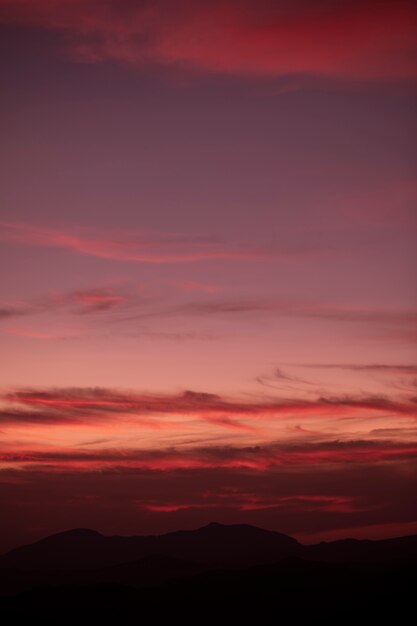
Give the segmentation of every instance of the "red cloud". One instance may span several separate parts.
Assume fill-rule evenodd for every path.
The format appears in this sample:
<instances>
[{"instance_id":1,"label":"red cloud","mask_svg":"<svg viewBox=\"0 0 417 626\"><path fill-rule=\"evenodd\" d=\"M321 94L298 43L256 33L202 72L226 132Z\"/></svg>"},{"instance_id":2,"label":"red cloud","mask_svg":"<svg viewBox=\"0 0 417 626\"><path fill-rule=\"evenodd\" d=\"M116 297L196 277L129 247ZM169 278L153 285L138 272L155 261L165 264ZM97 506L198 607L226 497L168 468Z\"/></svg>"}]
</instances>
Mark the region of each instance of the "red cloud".
<instances>
[{"instance_id":1,"label":"red cloud","mask_svg":"<svg viewBox=\"0 0 417 626\"><path fill-rule=\"evenodd\" d=\"M226 425L236 425L232 420L239 416L256 419L278 416L329 415L337 416L347 414L380 413L396 415L415 416L417 412L417 404L413 400L402 402L379 396L360 396L320 397L315 400L301 400L297 399L281 400L267 400L255 402L245 402L237 400L225 399L218 395L188 390L178 394L143 394L120 392L102 388L68 388L45 390L20 390L7 393L3 397L10 402L17 403L27 408L46 411L47 422L50 410L56 415L56 423L60 422L60 414L65 420L69 415L82 416L87 420L91 416L117 414L155 415L160 414L183 415L194 415ZM5 415L11 415L8 410Z\"/></svg>"},{"instance_id":2,"label":"red cloud","mask_svg":"<svg viewBox=\"0 0 417 626\"><path fill-rule=\"evenodd\" d=\"M74 303L79 303L82 307L80 311L81 313L85 313L108 310L109 309L126 302L128 298L119 294L112 293L111 291L102 289L97 289L93 290L81 290L73 292L69 297Z\"/></svg>"},{"instance_id":3,"label":"red cloud","mask_svg":"<svg viewBox=\"0 0 417 626\"><path fill-rule=\"evenodd\" d=\"M128 0L88 0L81 2L70 0L0 0L4 22L33 25L62 32L73 57L79 60L97 62L113 59L134 65L159 64L195 70L245 75L272 76L307 73L325 76L356 78L402 78L415 76L417 68L415 57L416 43L416 7L411 0L355 0L348 2L331 2L320 0L311 3L300 0L274 2L267 0L204 0L197 2L186 0L132 2Z\"/></svg>"},{"instance_id":4,"label":"red cloud","mask_svg":"<svg viewBox=\"0 0 417 626\"><path fill-rule=\"evenodd\" d=\"M59 462L57 454L40 464L38 454L36 467L4 464L0 476L0 504L2 508L0 543L0 551L70 527L90 526L106 534L153 534L175 529L201 526L215 519L224 523L248 523L309 539L316 534L320 540L331 537L362 536L386 536L416 531L416 518L417 460L402 458L379 462L359 463L343 462L272 466L261 471L242 467L205 467L186 469L179 467L166 472L120 464L121 451L118 465L86 464L78 469L72 466L69 458ZM251 453L242 448L235 451L240 456ZM224 455L224 449L216 452Z\"/></svg>"},{"instance_id":5,"label":"red cloud","mask_svg":"<svg viewBox=\"0 0 417 626\"><path fill-rule=\"evenodd\" d=\"M119 293L112 289L106 288L92 288L73 291L65 293L52 293L43 297L9 306L0 308L0 319L9 319L15 317L32 315L60 308L67 308L72 312L79 314L84 314L95 313L109 310L122 305L128 303L130 299L127 295ZM43 338L54 337L55 333L33 333L16 328L10 330L10 332L38 338ZM68 337L68 332L63 334Z\"/></svg>"},{"instance_id":6,"label":"red cloud","mask_svg":"<svg viewBox=\"0 0 417 626\"><path fill-rule=\"evenodd\" d=\"M222 287L218 285L201 282L192 280L178 280L176 281L172 281L168 283L175 287L180 291L186 292L199 292L212 294L221 291Z\"/></svg>"},{"instance_id":7,"label":"red cloud","mask_svg":"<svg viewBox=\"0 0 417 626\"><path fill-rule=\"evenodd\" d=\"M284 444L280 443L242 448L229 446L214 446L186 451L173 448L162 450L130 450L104 449L97 451L69 449L18 450L0 453L0 461L5 464L25 466L29 469L45 467L47 471L58 471L112 469L119 471L145 470L162 471L204 469L248 469L262 472L275 467L319 466L329 464L359 464L378 463L388 461L411 460L417 458L417 442L401 442L356 440L342 442L336 441L296 444Z\"/></svg>"},{"instance_id":8,"label":"red cloud","mask_svg":"<svg viewBox=\"0 0 417 626\"><path fill-rule=\"evenodd\" d=\"M146 510L159 513L172 512L193 509L230 509L244 511L250 511L283 508L295 508L300 511L307 512L318 510L330 512L347 513L361 509L354 502L353 497L312 495L304 495L273 497L266 497L260 494L229 491L225 493L211 493L201 494L202 498L195 502L170 502L160 503L153 501L139 503Z\"/></svg>"}]
</instances>

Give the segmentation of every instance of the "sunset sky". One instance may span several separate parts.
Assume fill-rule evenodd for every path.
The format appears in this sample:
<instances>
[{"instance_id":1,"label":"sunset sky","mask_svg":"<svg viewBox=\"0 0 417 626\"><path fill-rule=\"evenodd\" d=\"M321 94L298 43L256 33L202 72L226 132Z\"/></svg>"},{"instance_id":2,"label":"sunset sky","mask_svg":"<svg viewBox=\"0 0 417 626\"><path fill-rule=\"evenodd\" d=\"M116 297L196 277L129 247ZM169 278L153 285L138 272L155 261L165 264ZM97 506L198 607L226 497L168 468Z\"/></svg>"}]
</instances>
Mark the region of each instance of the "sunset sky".
<instances>
[{"instance_id":1,"label":"sunset sky","mask_svg":"<svg viewBox=\"0 0 417 626\"><path fill-rule=\"evenodd\" d=\"M107 534L153 534L210 523L249 523L290 534L305 542L349 536L377 538L417 533L417 255L416 251L417 13L414 2L403 0L0 0L1 81L0 300L1 379L0 420L0 551L71 527L90 527Z\"/></svg>"}]
</instances>

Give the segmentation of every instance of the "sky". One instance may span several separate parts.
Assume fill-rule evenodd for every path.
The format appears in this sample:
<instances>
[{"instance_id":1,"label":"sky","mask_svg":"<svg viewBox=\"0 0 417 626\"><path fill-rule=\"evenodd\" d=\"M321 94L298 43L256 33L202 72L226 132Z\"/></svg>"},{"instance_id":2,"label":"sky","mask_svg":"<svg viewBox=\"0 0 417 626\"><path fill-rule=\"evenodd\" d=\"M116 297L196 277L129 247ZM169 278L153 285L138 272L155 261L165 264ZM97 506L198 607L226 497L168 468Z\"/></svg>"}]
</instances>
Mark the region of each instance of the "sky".
<instances>
[{"instance_id":1,"label":"sky","mask_svg":"<svg viewBox=\"0 0 417 626\"><path fill-rule=\"evenodd\" d=\"M305 542L351 537L380 538L417 533L417 265L416 260L417 10L409 0L200 0L0 0L1 81L0 210L0 461L1 551L71 527L90 527L107 534L157 534L212 522L248 523L290 534Z\"/></svg>"}]
</instances>

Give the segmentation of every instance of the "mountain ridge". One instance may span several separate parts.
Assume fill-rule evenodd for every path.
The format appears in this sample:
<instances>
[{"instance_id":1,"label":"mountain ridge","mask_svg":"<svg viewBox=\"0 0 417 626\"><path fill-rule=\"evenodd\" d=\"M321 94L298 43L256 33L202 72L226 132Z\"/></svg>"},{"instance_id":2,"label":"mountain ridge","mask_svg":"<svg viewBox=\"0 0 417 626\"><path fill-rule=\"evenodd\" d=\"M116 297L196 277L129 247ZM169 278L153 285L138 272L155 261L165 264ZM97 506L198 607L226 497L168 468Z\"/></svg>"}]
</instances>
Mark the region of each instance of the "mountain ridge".
<instances>
[{"instance_id":1,"label":"mountain ridge","mask_svg":"<svg viewBox=\"0 0 417 626\"><path fill-rule=\"evenodd\" d=\"M266 622L277 608L285 618L296 616L310 619L312 613L323 619L327 616L333 620L341 605L355 619L365 609L373 619L377 612L386 617L388 611L395 615L400 604L412 603L414 575L417 563L417 535L381 540L341 540L305 546L290 536L248 525L226 525L212 523L198 529L177 531L163 535L133 536L106 536L92 529L77 528L57 533L11 551L0 557L0 598L3 615L56 619L63 606L71 624L82 616L121 619L145 619L154 623L165 623L174 616L184 623L193 623L203 608L205 616L238 620L242 623Z\"/></svg>"},{"instance_id":2,"label":"mountain ridge","mask_svg":"<svg viewBox=\"0 0 417 626\"><path fill-rule=\"evenodd\" d=\"M417 558L417 535L377 540L346 539L309 545L302 544L289 535L246 524L223 524L212 522L196 529L175 531L159 535L104 535L97 531L86 528L74 528L50 535L32 543L15 548L0 556L0 568L12 568L26 570L57 569L90 569L120 565L157 555L168 558L189 561L214 567L241 567L273 563L289 557L295 557L310 560L334 562L355 561L373 561Z\"/></svg>"}]
</instances>

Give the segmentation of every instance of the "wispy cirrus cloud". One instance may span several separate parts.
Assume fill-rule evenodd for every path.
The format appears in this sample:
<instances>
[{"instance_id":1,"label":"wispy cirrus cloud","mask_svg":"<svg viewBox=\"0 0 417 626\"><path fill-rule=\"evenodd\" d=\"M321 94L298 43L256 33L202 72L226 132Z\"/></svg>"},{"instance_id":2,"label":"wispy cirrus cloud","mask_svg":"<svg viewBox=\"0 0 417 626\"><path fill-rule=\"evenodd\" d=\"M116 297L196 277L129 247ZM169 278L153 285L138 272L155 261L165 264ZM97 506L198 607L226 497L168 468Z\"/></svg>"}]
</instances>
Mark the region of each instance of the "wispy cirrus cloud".
<instances>
[{"instance_id":1,"label":"wispy cirrus cloud","mask_svg":"<svg viewBox=\"0 0 417 626\"><path fill-rule=\"evenodd\" d=\"M64 292L53 292L41 297L17 302L12 305L4 307L0 309L0 319L6 320L16 317L32 315L47 312L63 310L74 314L85 315L109 311L109 310L120 307L129 303L131 299L130 295L121 292L112 288L90 288Z\"/></svg>"},{"instance_id":2,"label":"wispy cirrus cloud","mask_svg":"<svg viewBox=\"0 0 417 626\"><path fill-rule=\"evenodd\" d=\"M36 424L54 425L79 424L88 421L88 417L80 418L68 413L59 412L16 409L8 407L0 409L0 424L5 425Z\"/></svg>"},{"instance_id":3,"label":"wispy cirrus cloud","mask_svg":"<svg viewBox=\"0 0 417 626\"><path fill-rule=\"evenodd\" d=\"M369 376L394 389L407 392L415 392L417 385L417 365L413 364L382 364L317 364L303 365L300 367L308 368L312 370L330 370L351 372L359 376Z\"/></svg>"},{"instance_id":4,"label":"wispy cirrus cloud","mask_svg":"<svg viewBox=\"0 0 417 626\"><path fill-rule=\"evenodd\" d=\"M362 372L368 372L386 374L396 374L417 375L417 365L411 364L305 364L301 366L303 367L315 369L338 369Z\"/></svg>"},{"instance_id":5,"label":"wispy cirrus cloud","mask_svg":"<svg viewBox=\"0 0 417 626\"><path fill-rule=\"evenodd\" d=\"M5 320L19 316L29 314L34 308L30 307L6 306L0 308L0 320Z\"/></svg>"},{"instance_id":6,"label":"wispy cirrus cloud","mask_svg":"<svg viewBox=\"0 0 417 626\"><path fill-rule=\"evenodd\" d=\"M51 330L35 330L35 329L18 326L8 326L3 330L7 334L31 339L40 341L61 340L81 339L86 334L78 330L71 329Z\"/></svg>"},{"instance_id":7,"label":"wispy cirrus cloud","mask_svg":"<svg viewBox=\"0 0 417 626\"><path fill-rule=\"evenodd\" d=\"M352 325L357 328L367 329L366 339L380 338L379 333L388 338L392 336L401 341L404 335L410 342L417 322L417 312L411 309L363 308L317 301L301 297L261 295L255 297L242 294L217 296L217 287L191 281L186 287L185 292L200 292L198 298L186 299L165 291L163 282L159 290L151 294L139 295L130 288L108 287L92 287L63 292L54 292L24 301L6 302L0 310L0 320L8 321L16 317L37 315L42 313L59 312L86 316L113 312L112 318L106 318L114 325L120 325L122 335L134 337L144 336L156 339L184 340L191 339L211 339L217 335L212 333L189 331L170 332L152 327L130 329L129 323L170 318L231 318L238 316L259 321L259 316L291 318L300 321L306 319ZM12 327L9 333L36 338L53 338L54 333L50 334L43 329ZM56 336L71 337L74 333L66 333L58 330ZM336 369L337 365L321 366ZM378 370L383 373L383 365ZM281 372L281 384L284 379Z\"/></svg>"},{"instance_id":8,"label":"wispy cirrus cloud","mask_svg":"<svg viewBox=\"0 0 417 626\"><path fill-rule=\"evenodd\" d=\"M217 293L223 290L223 289L220 285L212 283L208 283L200 281L190 280L177 280L175 281L170 281L168 284L172 286L181 292L187 293L194 292L207 293L212 294Z\"/></svg>"},{"instance_id":9,"label":"wispy cirrus cloud","mask_svg":"<svg viewBox=\"0 0 417 626\"><path fill-rule=\"evenodd\" d=\"M281 390L285 389L290 390L295 390L299 391L304 389L305 387L310 388L314 388L317 392L317 384L295 375L286 373L280 368L276 368L272 375L264 376L258 376L255 380L261 385L272 389Z\"/></svg>"},{"instance_id":10,"label":"wispy cirrus cloud","mask_svg":"<svg viewBox=\"0 0 417 626\"><path fill-rule=\"evenodd\" d=\"M248 297L238 296L232 297L203 299L190 301L142 312L134 313L128 317L123 317L122 321L129 321L148 318L185 316L196 317L219 317L226 318L236 316L257 317L261 316L278 317L289 317L302 320L307 319L354 325L356 328L362 326L372 331L366 334L366 339L394 338L398 341L411 341L417 321L417 311L411 309L365 308L337 305L330 302L318 302L300 298L272 297L268 296Z\"/></svg>"},{"instance_id":11,"label":"wispy cirrus cloud","mask_svg":"<svg viewBox=\"0 0 417 626\"><path fill-rule=\"evenodd\" d=\"M241 261L256 260L287 261L310 256L315 251L310 249L286 248L282 246L278 249L272 246L258 247L246 244L236 245L229 245L214 237L142 232L144 233L114 235L95 233L64 231L19 223L0 222L0 239L25 245L62 249L77 253L104 259L129 262L158 264L218 260Z\"/></svg>"},{"instance_id":12,"label":"wispy cirrus cloud","mask_svg":"<svg viewBox=\"0 0 417 626\"><path fill-rule=\"evenodd\" d=\"M343 496L309 495L279 496L274 497L227 488L220 492L204 492L201 497L191 501L178 500L161 503L157 500L139 501L140 506L149 511L160 513L168 513L193 509L228 509L240 511L253 511L257 510L291 508L306 512L317 510L332 512L352 512L363 508L362 503L355 503L355 498Z\"/></svg>"},{"instance_id":13,"label":"wispy cirrus cloud","mask_svg":"<svg viewBox=\"0 0 417 626\"><path fill-rule=\"evenodd\" d=\"M113 288L108 288L102 287L100 288L92 288L75 290L64 293L54 292L44 297L39 299L38 307L46 309L53 309L66 308L74 313L82 315L87 315L91 313L96 313L105 312L124 305L128 303L131 299L129 295Z\"/></svg>"},{"instance_id":14,"label":"wispy cirrus cloud","mask_svg":"<svg viewBox=\"0 0 417 626\"><path fill-rule=\"evenodd\" d=\"M291 2L220 0L203 0L195 4L188 0L132 2L128 0L89 0L85 2L38 0L1 0L2 22L35 26L61 33L72 59L93 63L114 60L136 67L157 65L191 71L263 77L302 74L349 78L371 78L386 79L412 77L416 74L415 51L415 5L409 0L385 1L371 0L336 3L320 0L313 4L298 0Z\"/></svg>"},{"instance_id":15,"label":"wispy cirrus cloud","mask_svg":"<svg viewBox=\"0 0 417 626\"><path fill-rule=\"evenodd\" d=\"M412 417L417 415L417 404L415 400L401 401L382 396L319 396L313 400L305 400L297 398L283 400L267 398L253 402L224 398L220 395L187 390L177 394L128 393L102 388L67 388L46 390L26 389L7 392L2 395L4 400L24 408L23 410L5 411L0 419L5 422L22 421L27 417L27 421L41 421L44 414L45 423L60 422L73 419L77 422L83 419L90 420L93 416L97 419L106 419L110 415L128 414L140 416L175 415L193 415L227 426L236 426L235 421L240 417L254 420L296 416L336 416L351 415L352 411L359 413L366 412ZM38 412L33 416L27 409Z\"/></svg>"},{"instance_id":16,"label":"wispy cirrus cloud","mask_svg":"<svg viewBox=\"0 0 417 626\"><path fill-rule=\"evenodd\" d=\"M73 303L79 307L79 312L82 314L86 314L94 312L105 311L126 303L129 297L115 293L105 289L86 289L73 292L67 296L69 305Z\"/></svg>"},{"instance_id":17,"label":"wispy cirrus cloud","mask_svg":"<svg viewBox=\"0 0 417 626\"><path fill-rule=\"evenodd\" d=\"M10 464L22 464L30 467L46 465L48 469L52 466L64 469L78 468L87 470L102 467L167 471L174 469L223 468L245 468L262 471L275 467L285 466L382 462L392 460L417 459L417 442L408 442L372 440L353 440L293 443L276 443L244 447L234 446L213 446L193 449L173 448L154 450L132 449L106 449L94 450L72 449L49 449L46 445L43 450L18 449L1 452L0 462Z\"/></svg>"}]
</instances>

